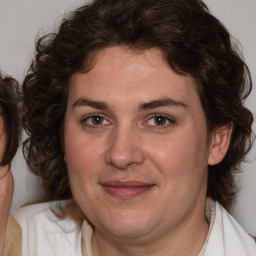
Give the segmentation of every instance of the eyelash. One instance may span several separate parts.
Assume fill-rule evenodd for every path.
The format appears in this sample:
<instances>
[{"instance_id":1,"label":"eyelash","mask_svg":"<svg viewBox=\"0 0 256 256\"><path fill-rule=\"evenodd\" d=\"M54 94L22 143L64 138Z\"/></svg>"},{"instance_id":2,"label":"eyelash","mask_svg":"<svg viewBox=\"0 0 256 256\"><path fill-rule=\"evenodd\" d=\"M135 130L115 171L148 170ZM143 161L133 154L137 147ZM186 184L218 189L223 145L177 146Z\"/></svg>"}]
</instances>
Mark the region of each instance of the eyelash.
<instances>
[{"instance_id":1,"label":"eyelash","mask_svg":"<svg viewBox=\"0 0 256 256\"><path fill-rule=\"evenodd\" d=\"M163 129L170 128L168 127L172 124L175 124L175 120L172 118L170 118L170 117L163 114L154 114L152 115L151 115L149 119L148 118L146 122L147 124L150 120L157 121L154 119L158 118L162 118L165 122L169 122L167 124L165 123L161 125L150 125L146 124L146 126L152 126L156 129Z\"/></svg>"},{"instance_id":2,"label":"eyelash","mask_svg":"<svg viewBox=\"0 0 256 256\"><path fill-rule=\"evenodd\" d=\"M97 125L92 123L92 118L97 117L101 118L102 120L103 118L103 122L107 121L110 125L111 124L105 117L100 114L94 114L90 115L86 117L81 120L82 125L87 127L95 129L100 128L103 126L108 126L108 123L107 125L103 124ZM91 118L91 124L89 124L88 120L90 120Z\"/></svg>"},{"instance_id":3,"label":"eyelash","mask_svg":"<svg viewBox=\"0 0 256 256\"><path fill-rule=\"evenodd\" d=\"M164 129L169 128L170 125L176 123L175 119L171 118L170 117L163 114L153 114L146 120L147 121L142 124L148 127L152 127L154 129ZM104 127L111 125L111 121L110 123L103 115L99 114L93 114L86 117L81 120L81 124L84 126L95 129ZM156 121L156 118L162 118L164 122L165 123L161 125L160 123L159 125L153 124L148 124L150 120ZM98 124L93 124L92 118L95 118L94 117L102 118L103 124L96 125ZM108 122L108 124L104 124L104 122ZM90 122L89 124L89 120L91 120ZM167 125L166 123L167 121Z\"/></svg>"}]
</instances>

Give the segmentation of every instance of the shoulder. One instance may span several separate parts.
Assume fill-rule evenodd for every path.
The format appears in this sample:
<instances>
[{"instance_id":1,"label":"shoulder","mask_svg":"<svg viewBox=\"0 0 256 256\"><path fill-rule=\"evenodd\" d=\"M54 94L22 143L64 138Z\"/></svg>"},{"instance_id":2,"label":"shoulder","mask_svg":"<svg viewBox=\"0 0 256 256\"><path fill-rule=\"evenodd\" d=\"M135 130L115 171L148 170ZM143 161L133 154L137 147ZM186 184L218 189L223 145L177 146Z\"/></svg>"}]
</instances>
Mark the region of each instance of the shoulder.
<instances>
[{"instance_id":1,"label":"shoulder","mask_svg":"<svg viewBox=\"0 0 256 256\"><path fill-rule=\"evenodd\" d=\"M20 226L19 225L13 216L9 216L8 219L7 229L6 231L5 244L3 256L20 256L21 254L22 235Z\"/></svg>"},{"instance_id":2,"label":"shoulder","mask_svg":"<svg viewBox=\"0 0 256 256\"><path fill-rule=\"evenodd\" d=\"M57 213L59 213L61 208L66 206L65 205L69 203L69 201L57 201L55 202L48 202L32 204L25 206L21 207L14 215L15 218L21 226L22 227L24 227L24 225L33 224L37 224L36 221L41 220L53 221L53 222L57 221L61 219L58 215Z\"/></svg>"},{"instance_id":3,"label":"shoulder","mask_svg":"<svg viewBox=\"0 0 256 256\"><path fill-rule=\"evenodd\" d=\"M35 255L39 256L48 255L46 256L55 255L53 256L62 255L80 255L79 249L81 248L81 223L75 219L68 215L64 214L64 209L68 208L72 201L67 201L49 202L31 205L23 207L14 215L21 228L22 232L22 249L23 255Z\"/></svg>"},{"instance_id":4,"label":"shoulder","mask_svg":"<svg viewBox=\"0 0 256 256\"><path fill-rule=\"evenodd\" d=\"M245 232L245 231L238 223L220 204L216 202L216 215L215 219L210 235L208 242L207 248L205 254L207 256L215 255L236 256L249 256L256 255L256 244L253 238Z\"/></svg>"},{"instance_id":5,"label":"shoulder","mask_svg":"<svg viewBox=\"0 0 256 256\"><path fill-rule=\"evenodd\" d=\"M21 229L15 218L11 215L8 217L8 221L6 235L8 236L10 233L12 236L19 237L21 234Z\"/></svg>"}]
</instances>

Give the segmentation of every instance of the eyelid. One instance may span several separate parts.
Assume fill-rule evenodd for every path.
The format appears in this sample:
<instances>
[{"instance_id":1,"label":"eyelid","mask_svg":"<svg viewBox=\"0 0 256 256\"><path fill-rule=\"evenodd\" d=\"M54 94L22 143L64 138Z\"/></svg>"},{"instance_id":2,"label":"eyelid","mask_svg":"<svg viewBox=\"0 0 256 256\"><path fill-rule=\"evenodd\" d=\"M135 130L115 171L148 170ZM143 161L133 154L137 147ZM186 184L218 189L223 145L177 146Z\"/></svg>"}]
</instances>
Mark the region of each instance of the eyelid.
<instances>
[{"instance_id":1,"label":"eyelid","mask_svg":"<svg viewBox=\"0 0 256 256\"><path fill-rule=\"evenodd\" d=\"M153 129L166 129L176 123L176 119L172 117L169 115L158 113L154 113L156 114L151 114L147 116L145 121L141 124L144 126ZM81 118L80 122L84 127L93 128L97 129L109 126L113 124L113 123L109 117L104 114L100 113L93 113L85 115ZM162 125L153 124L149 124L149 121L154 118L156 118L157 117L161 117L165 119L166 119L167 123ZM104 119L103 123L104 122L107 122L107 124L91 124L87 121L91 118L96 117L94 116L98 116Z\"/></svg>"},{"instance_id":2,"label":"eyelid","mask_svg":"<svg viewBox=\"0 0 256 256\"><path fill-rule=\"evenodd\" d=\"M81 122L83 126L94 128L100 128L104 126L107 126L112 123L110 122L108 117L107 119L106 116L104 114L100 113L93 113L82 117L80 122ZM86 121L90 119L91 118L96 117L94 116L98 116L102 118L110 124L105 125L107 124L105 124L95 125L86 123Z\"/></svg>"},{"instance_id":3,"label":"eyelid","mask_svg":"<svg viewBox=\"0 0 256 256\"><path fill-rule=\"evenodd\" d=\"M168 124L160 125L148 125L146 124L146 126L151 127L158 129L163 129L167 128L171 125L176 123L176 122L175 118L168 116L170 115L162 114L152 114L145 120L147 121L143 123L147 123L147 122L153 118L158 117L160 117L165 118L168 122Z\"/></svg>"}]
</instances>

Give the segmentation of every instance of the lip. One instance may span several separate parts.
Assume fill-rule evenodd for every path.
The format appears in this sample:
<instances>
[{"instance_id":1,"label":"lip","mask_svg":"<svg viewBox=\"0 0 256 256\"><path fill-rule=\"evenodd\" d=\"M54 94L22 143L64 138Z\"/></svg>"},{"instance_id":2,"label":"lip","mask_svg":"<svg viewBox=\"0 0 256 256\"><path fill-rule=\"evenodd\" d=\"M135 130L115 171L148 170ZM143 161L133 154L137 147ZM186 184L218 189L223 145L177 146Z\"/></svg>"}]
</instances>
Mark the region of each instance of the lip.
<instances>
[{"instance_id":1,"label":"lip","mask_svg":"<svg viewBox=\"0 0 256 256\"><path fill-rule=\"evenodd\" d=\"M105 182L101 183L102 186L105 191L110 195L117 198L122 199L131 199L139 196L147 192L152 189L155 185L156 184L152 184L134 180L123 181L117 180L112 180Z\"/></svg>"}]
</instances>

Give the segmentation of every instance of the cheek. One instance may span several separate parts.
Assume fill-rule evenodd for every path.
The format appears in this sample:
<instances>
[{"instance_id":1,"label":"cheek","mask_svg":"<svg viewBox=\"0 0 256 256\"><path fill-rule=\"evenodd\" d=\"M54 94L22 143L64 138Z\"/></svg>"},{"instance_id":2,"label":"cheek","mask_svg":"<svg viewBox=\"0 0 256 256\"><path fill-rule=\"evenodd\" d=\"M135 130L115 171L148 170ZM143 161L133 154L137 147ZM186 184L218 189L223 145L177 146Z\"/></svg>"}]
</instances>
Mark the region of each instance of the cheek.
<instances>
[{"instance_id":1,"label":"cheek","mask_svg":"<svg viewBox=\"0 0 256 256\"><path fill-rule=\"evenodd\" d=\"M89 201L88 195L93 194L93 188L90 184L94 184L97 180L95 175L96 173L95 167L96 157L92 152L95 152L91 145L86 145L79 140L75 138L66 139L65 148L65 154L70 184L73 195L75 199L79 205L84 205L84 201Z\"/></svg>"},{"instance_id":2,"label":"cheek","mask_svg":"<svg viewBox=\"0 0 256 256\"><path fill-rule=\"evenodd\" d=\"M101 170L104 170L104 143L103 139L96 139L87 135L81 130L70 127L66 127L65 134L65 156L71 187L74 194L77 190L80 194L82 190L83 192L94 189L92 184L97 184L98 180Z\"/></svg>"},{"instance_id":3,"label":"cheek","mask_svg":"<svg viewBox=\"0 0 256 256\"><path fill-rule=\"evenodd\" d=\"M164 140L159 143L153 143L154 147L151 147L147 154L150 155L151 160L160 172L164 175L173 178L180 179L189 183L190 177L195 177L202 174L205 170L207 163L206 143L204 138L200 138L200 136L195 134L186 134L185 132L180 134L176 133L175 136L171 136L167 139Z\"/></svg>"},{"instance_id":4,"label":"cheek","mask_svg":"<svg viewBox=\"0 0 256 256\"><path fill-rule=\"evenodd\" d=\"M81 140L74 138L66 141L65 146L65 155L69 173L72 175L72 174L81 175L89 175L91 171L92 173L95 166L95 162L97 162L98 154L96 153L97 151L97 144L89 143L80 139Z\"/></svg>"}]
</instances>

